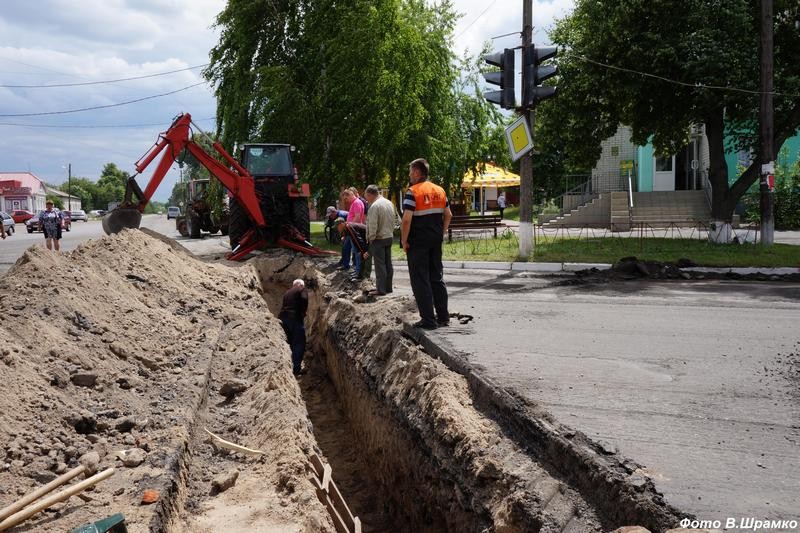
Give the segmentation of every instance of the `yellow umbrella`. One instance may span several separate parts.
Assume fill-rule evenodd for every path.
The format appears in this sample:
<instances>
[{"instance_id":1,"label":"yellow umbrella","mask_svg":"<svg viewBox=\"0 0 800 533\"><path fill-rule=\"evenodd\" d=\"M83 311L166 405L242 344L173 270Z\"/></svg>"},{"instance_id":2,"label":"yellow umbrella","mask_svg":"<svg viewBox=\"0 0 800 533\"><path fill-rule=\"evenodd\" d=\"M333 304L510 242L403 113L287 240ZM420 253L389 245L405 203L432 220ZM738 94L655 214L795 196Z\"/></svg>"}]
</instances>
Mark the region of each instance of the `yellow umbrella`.
<instances>
[{"instance_id":1,"label":"yellow umbrella","mask_svg":"<svg viewBox=\"0 0 800 533\"><path fill-rule=\"evenodd\" d=\"M483 163L480 170L477 174L472 171L468 171L464 176L462 183L462 188L508 187L520 185L520 176L489 163Z\"/></svg>"},{"instance_id":2,"label":"yellow umbrella","mask_svg":"<svg viewBox=\"0 0 800 533\"><path fill-rule=\"evenodd\" d=\"M472 171L468 171L465 175L461 185L465 189L480 189L481 212L483 215L485 209L484 188L520 186L520 176L489 163L483 163L480 170L477 174Z\"/></svg>"}]
</instances>

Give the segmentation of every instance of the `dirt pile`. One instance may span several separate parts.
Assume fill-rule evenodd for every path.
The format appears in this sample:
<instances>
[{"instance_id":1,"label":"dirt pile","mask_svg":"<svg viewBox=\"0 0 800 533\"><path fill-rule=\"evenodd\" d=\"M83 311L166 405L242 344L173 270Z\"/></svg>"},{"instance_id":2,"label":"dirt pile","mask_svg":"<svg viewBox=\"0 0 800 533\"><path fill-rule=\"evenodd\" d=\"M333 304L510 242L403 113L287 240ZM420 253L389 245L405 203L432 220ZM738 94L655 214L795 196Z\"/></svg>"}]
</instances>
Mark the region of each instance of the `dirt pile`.
<instances>
[{"instance_id":1,"label":"dirt pile","mask_svg":"<svg viewBox=\"0 0 800 533\"><path fill-rule=\"evenodd\" d=\"M602 270L593 268L574 272L578 279L589 282L595 281L649 279L660 280L703 280L707 279L761 281L785 281L796 282L800 281L800 273L767 274L758 272L748 273L736 273L722 268L717 271L700 268L691 259L681 258L676 263L644 260L633 257L624 257L614 263L610 269Z\"/></svg>"},{"instance_id":2,"label":"dirt pile","mask_svg":"<svg viewBox=\"0 0 800 533\"><path fill-rule=\"evenodd\" d=\"M332 531L332 527L306 476L306 455L316 447L280 327L261 297L261 286L252 268L201 263L177 247L134 230L88 242L69 254L59 254L32 247L0 281L0 312L5 319L0 340L0 509L77 464L78 457L93 450L100 455L100 468L116 467L116 474L85 494L87 501L74 497L24 523L18 531L64 531L121 511L126 517L129 531L168 530L200 531L288 529L302 531ZM226 440L265 452L253 457L216 449L208 440L204 427ZM157 503L141 505L145 489L158 491ZM259 495L259 507L247 505L255 493Z\"/></svg>"}]
</instances>

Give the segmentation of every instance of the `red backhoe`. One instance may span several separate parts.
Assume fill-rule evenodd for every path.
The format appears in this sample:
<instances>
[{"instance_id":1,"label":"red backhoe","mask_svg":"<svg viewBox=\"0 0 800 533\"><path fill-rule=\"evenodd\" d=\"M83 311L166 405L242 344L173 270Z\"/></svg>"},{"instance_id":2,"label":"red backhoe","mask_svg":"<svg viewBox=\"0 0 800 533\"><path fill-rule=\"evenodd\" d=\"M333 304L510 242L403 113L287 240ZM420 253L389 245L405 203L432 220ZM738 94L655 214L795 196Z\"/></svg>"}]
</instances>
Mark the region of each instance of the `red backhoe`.
<instances>
[{"instance_id":1,"label":"red backhoe","mask_svg":"<svg viewBox=\"0 0 800 533\"><path fill-rule=\"evenodd\" d=\"M310 192L308 184L299 184L297 173L291 158L292 146L285 144L243 144L241 162L237 162L218 142L213 142L213 148L229 166L221 163L191 139L192 126L202 133L201 129L192 123L190 114L184 113L176 117L169 129L159 135L158 142L135 164L136 174L128 180L123 202L103 218L103 229L108 234L116 233L126 228L138 228L141 222L142 213L174 161L186 150L229 190L230 196L228 228L231 246L227 259L240 260L252 251L270 246L284 247L311 255L326 255L332 253L315 247L309 242L310 230L308 199ZM143 192L135 179L161 152L165 152Z\"/></svg>"}]
</instances>

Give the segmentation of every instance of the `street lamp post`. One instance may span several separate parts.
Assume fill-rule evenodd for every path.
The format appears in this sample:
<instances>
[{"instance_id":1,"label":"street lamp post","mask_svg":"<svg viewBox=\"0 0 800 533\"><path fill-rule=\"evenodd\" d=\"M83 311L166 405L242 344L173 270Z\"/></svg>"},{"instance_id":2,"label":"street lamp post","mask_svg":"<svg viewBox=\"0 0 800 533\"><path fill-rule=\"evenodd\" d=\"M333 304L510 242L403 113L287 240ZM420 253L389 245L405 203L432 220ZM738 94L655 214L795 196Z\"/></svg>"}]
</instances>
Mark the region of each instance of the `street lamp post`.
<instances>
[{"instance_id":1,"label":"street lamp post","mask_svg":"<svg viewBox=\"0 0 800 533\"><path fill-rule=\"evenodd\" d=\"M68 209L71 213L71 163L69 163L68 166Z\"/></svg>"}]
</instances>

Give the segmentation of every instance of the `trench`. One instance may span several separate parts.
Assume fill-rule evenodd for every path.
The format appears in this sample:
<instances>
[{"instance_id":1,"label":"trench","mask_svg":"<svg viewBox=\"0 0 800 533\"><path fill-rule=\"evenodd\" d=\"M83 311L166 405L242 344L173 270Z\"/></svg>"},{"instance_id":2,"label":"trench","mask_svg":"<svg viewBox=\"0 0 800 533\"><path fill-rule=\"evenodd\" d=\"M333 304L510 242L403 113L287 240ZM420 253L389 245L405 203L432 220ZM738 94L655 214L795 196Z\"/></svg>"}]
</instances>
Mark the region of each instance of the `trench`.
<instances>
[{"instance_id":1,"label":"trench","mask_svg":"<svg viewBox=\"0 0 800 533\"><path fill-rule=\"evenodd\" d=\"M322 276L315 268L275 273L271 265L260 268L263 296L273 315L279 315L283 293L295 277L302 277L311 288L306 331L308 342L303 364L308 373L297 378L316 440L324 460L331 465L333 477L353 514L358 516L365 532L412 532L481 531L490 526L491 520L456 502L459 481L440 469L435 459L414 434L404 430L402 420L383 403L377 393L350 364L350 358L326 341L327 333L337 330L335 324L327 323L325 317L325 289L319 286Z\"/></svg>"},{"instance_id":2,"label":"trench","mask_svg":"<svg viewBox=\"0 0 800 533\"><path fill-rule=\"evenodd\" d=\"M603 531L612 529L579 494L531 458L523 448L506 437L502 428L475 408L467 382L404 335L399 318L405 306L394 299L395 309L382 318L380 310L352 302L357 291L335 279L335 274L324 275L307 260L283 265L268 261L255 265L261 277L263 297L277 317L283 294L294 278L303 278L311 289L306 323L308 344L303 366L310 371L298 379L318 446L333 470L333 476L354 515L360 516L364 531L476 531Z\"/></svg>"},{"instance_id":3,"label":"trench","mask_svg":"<svg viewBox=\"0 0 800 533\"><path fill-rule=\"evenodd\" d=\"M638 523L662 532L675 516L650 521L639 518L661 513L660 506L612 476L611 491L595 492L605 481L589 455L570 456L572 436L554 438L544 432L512 430L502 417L488 412L470 377L447 366L441 357L404 333L401 316L409 309L402 299L388 299L370 306L353 300L357 292L307 259L281 257L251 261L261 284L261 295L274 316L279 313L283 293L295 278L303 278L310 291L306 323L307 349L303 364L307 373L297 378L302 400L313 434L314 452L332 467L332 477L353 515L360 517L362 531L437 532L503 531L509 533L533 531L600 532ZM190 513L208 496L209 466L223 464L196 429L204 424L222 426L235 435L243 422L226 412L225 403L217 400L202 403L188 453L188 474L178 507ZM242 373L243 365L215 358L205 393L218 389L222 380ZM249 360L245 366L257 375L258 362ZM582 486L569 476L576 475L591 481ZM234 326L258 329L257 324ZM520 442L518 435L525 435L529 442Z\"/></svg>"}]
</instances>

